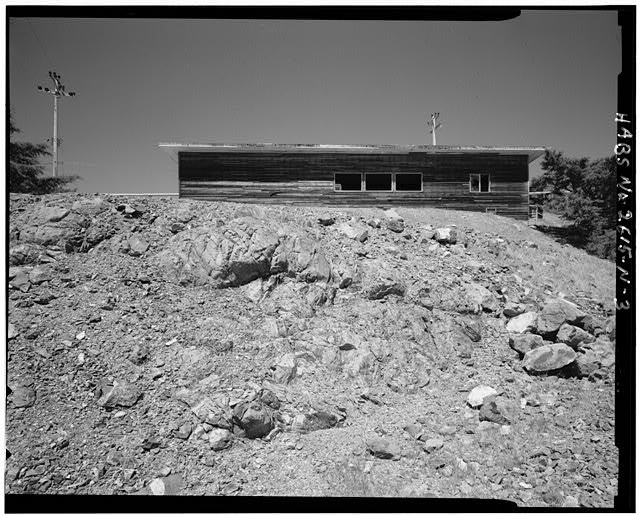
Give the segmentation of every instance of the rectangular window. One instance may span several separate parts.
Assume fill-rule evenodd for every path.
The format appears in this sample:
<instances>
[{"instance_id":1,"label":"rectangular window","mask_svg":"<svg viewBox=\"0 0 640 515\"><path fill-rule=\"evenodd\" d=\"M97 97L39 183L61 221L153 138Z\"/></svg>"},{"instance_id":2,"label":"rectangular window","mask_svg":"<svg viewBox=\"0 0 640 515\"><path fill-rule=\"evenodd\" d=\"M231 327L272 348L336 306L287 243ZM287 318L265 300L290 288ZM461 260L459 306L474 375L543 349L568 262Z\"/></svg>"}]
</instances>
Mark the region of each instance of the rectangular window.
<instances>
[{"instance_id":1,"label":"rectangular window","mask_svg":"<svg viewBox=\"0 0 640 515\"><path fill-rule=\"evenodd\" d=\"M497 208L487 207L486 209L486 213L497 214Z\"/></svg>"},{"instance_id":2,"label":"rectangular window","mask_svg":"<svg viewBox=\"0 0 640 515\"><path fill-rule=\"evenodd\" d=\"M422 173L397 173L395 176L395 187L396 191L422 191Z\"/></svg>"},{"instance_id":3,"label":"rectangular window","mask_svg":"<svg viewBox=\"0 0 640 515\"><path fill-rule=\"evenodd\" d=\"M470 192L480 193L485 192L490 192L490 174L470 174Z\"/></svg>"},{"instance_id":4,"label":"rectangular window","mask_svg":"<svg viewBox=\"0 0 640 515\"><path fill-rule=\"evenodd\" d=\"M334 177L334 187L335 191L362 191L362 182L360 173L336 173Z\"/></svg>"},{"instance_id":5,"label":"rectangular window","mask_svg":"<svg viewBox=\"0 0 640 515\"><path fill-rule=\"evenodd\" d=\"M368 191L392 191L392 173L365 173L365 189Z\"/></svg>"}]
</instances>

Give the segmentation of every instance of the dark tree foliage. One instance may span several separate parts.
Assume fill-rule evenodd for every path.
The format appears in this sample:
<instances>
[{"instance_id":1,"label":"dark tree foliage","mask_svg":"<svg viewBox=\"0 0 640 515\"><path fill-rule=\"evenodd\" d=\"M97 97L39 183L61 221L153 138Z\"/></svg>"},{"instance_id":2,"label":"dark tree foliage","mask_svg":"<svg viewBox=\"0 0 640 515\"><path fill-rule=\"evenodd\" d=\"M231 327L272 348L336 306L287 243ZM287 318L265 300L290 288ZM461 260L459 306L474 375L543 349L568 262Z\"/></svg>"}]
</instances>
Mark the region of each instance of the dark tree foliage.
<instances>
[{"instance_id":1,"label":"dark tree foliage","mask_svg":"<svg viewBox=\"0 0 640 515\"><path fill-rule=\"evenodd\" d=\"M615 259L616 189L616 165L615 156L591 161L587 158L571 159L563 156L562 152L547 149L541 166L545 173L531 181L531 191L551 191L551 196L546 205L547 209L557 213L573 223L573 229L578 241L588 252L607 259Z\"/></svg>"},{"instance_id":2,"label":"dark tree foliage","mask_svg":"<svg viewBox=\"0 0 640 515\"><path fill-rule=\"evenodd\" d=\"M11 110L9 116L9 134L10 138L8 155L9 159L9 171L8 184L10 192L21 193L42 194L69 191L66 186L77 179L77 176L43 177L44 169L39 160L43 157L51 155L46 144L36 144L14 141L14 135L21 131L15 126Z\"/></svg>"}]
</instances>

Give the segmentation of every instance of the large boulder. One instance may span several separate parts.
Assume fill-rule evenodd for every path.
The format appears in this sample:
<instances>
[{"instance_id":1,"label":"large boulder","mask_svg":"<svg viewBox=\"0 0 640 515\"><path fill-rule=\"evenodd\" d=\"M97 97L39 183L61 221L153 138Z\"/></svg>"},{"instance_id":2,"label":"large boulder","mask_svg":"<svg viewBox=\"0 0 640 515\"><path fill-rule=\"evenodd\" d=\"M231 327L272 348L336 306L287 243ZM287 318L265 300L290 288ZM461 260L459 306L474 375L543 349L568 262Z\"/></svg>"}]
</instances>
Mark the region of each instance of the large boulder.
<instances>
[{"instance_id":1,"label":"large boulder","mask_svg":"<svg viewBox=\"0 0 640 515\"><path fill-rule=\"evenodd\" d=\"M58 222L66 217L71 212L67 208L60 206L42 206L34 210L33 215L33 220L43 223L52 222Z\"/></svg>"},{"instance_id":2,"label":"large boulder","mask_svg":"<svg viewBox=\"0 0 640 515\"><path fill-rule=\"evenodd\" d=\"M9 266L16 266L28 264L38 263L47 257L46 254L46 249L41 245L33 243L23 243L11 246L9 252Z\"/></svg>"},{"instance_id":3,"label":"large boulder","mask_svg":"<svg viewBox=\"0 0 640 515\"><path fill-rule=\"evenodd\" d=\"M170 279L186 284L192 283L198 285L210 284L217 288L243 285L261 277L265 277L276 271L285 271L287 262L283 255L278 261L274 260L275 253L280 243L276 233L256 219L241 218L221 227L214 225L183 231L169 239L166 250L159 254L157 258L161 267L165 269Z\"/></svg>"},{"instance_id":4,"label":"large boulder","mask_svg":"<svg viewBox=\"0 0 640 515\"><path fill-rule=\"evenodd\" d=\"M553 338L563 324L580 325L586 314L579 310L574 304L562 299L556 299L546 303L541 311L538 315L536 328L536 332L547 338Z\"/></svg>"},{"instance_id":5,"label":"large boulder","mask_svg":"<svg viewBox=\"0 0 640 515\"><path fill-rule=\"evenodd\" d=\"M506 326L507 331L514 333L525 333L533 331L536 327L536 324L538 316L536 312L528 312L514 317L510 319Z\"/></svg>"},{"instance_id":6,"label":"large boulder","mask_svg":"<svg viewBox=\"0 0 640 515\"><path fill-rule=\"evenodd\" d=\"M322 251L317 241L303 234L287 232L283 231L280 232L281 243L276 249L272 263L272 270L287 270L290 275L294 275L303 280L308 282L323 281L329 281L331 278L331 266Z\"/></svg>"},{"instance_id":7,"label":"large boulder","mask_svg":"<svg viewBox=\"0 0 640 515\"><path fill-rule=\"evenodd\" d=\"M547 372L558 370L574 362L577 356L574 350L570 347L562 343L546 345L530 350L525 354L522 365L527 371L536 373Z\"/></svg>"},{"instance_id":8,"label":"large boulder","mask_svg":"<svg viewBox=\"0 0 640 515\"><path fill-rule=\"evenodd\" d=\"M32 224L28 225L21 229L20 238L22 242L39 244L44 246L59 245L63 246L65 242L74 240L82 237L83 229L89 228L89 221L85 218L77 214L71 214L57 222L40 223L34 220Z\"/></svg>"},{"instance_id":9,"label":"large boulder","mask_svg":"<svg viewBox=\"0 0 640 515\"><path fill-rule=\"evenodd\" d=\"M396 271L386 266L385 262L381 260L371 260L360 264L358 272L365 297L369 299L380 299L392 294L403 296L406 291L406 287L399 275Z\"/></svg>"}]
</instances>

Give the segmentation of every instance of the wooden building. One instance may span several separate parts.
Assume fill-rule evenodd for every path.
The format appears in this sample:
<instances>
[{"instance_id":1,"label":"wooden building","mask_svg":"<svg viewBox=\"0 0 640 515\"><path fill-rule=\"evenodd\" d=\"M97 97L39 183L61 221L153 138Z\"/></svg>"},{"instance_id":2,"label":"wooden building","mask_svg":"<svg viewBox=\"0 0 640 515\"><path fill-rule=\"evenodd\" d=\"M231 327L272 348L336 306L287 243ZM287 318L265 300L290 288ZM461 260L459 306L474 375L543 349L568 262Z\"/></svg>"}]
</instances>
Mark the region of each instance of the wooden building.
<instances>
[{"instance_id":1,"label":"wooden building","mask_svg":"<svg viewBox=\"0 0 640 515\"><path fill-rule=\"evenodd\" d=\"M495 213L525 220L528 215L528 165L545 152L542 147L480 147L369 145L239 144L195 144L161 143L160 147L170 152L178 165L179 197L208 200L338 205L418 205Z\"/></svg>"}]
</instances>

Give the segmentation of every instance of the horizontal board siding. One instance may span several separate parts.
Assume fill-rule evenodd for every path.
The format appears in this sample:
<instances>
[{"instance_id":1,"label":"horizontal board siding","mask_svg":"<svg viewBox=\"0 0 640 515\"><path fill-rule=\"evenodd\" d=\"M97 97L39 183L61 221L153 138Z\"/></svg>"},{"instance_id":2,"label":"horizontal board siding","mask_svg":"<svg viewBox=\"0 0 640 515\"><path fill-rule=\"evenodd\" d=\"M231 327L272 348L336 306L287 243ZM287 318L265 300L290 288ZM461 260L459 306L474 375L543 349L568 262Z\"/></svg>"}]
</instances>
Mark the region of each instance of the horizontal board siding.
<instances>
[{"instance_id":1,"label":"horizontal board siding","mask_svg":"<svg viewBox=\"0 0 640 515\"><path fill-rule=\"evenodd\" d=\"M380 205L393 204L424 205L457 209L484 211L488 207L496 207L498 213L525 219L528 213L528 172L527 155L458 154L437 155L421 153L369 155L364 154L298 153L206 153L186 152L179 155L180 196L195 199L274 202L281 203L343 205ZM401 172L423 174L423 192L382 192L334 192L334 173L380 173ZM491 173L491 193L480 193L469 191L469 173Z\"/></svg>"}]
</instances>

